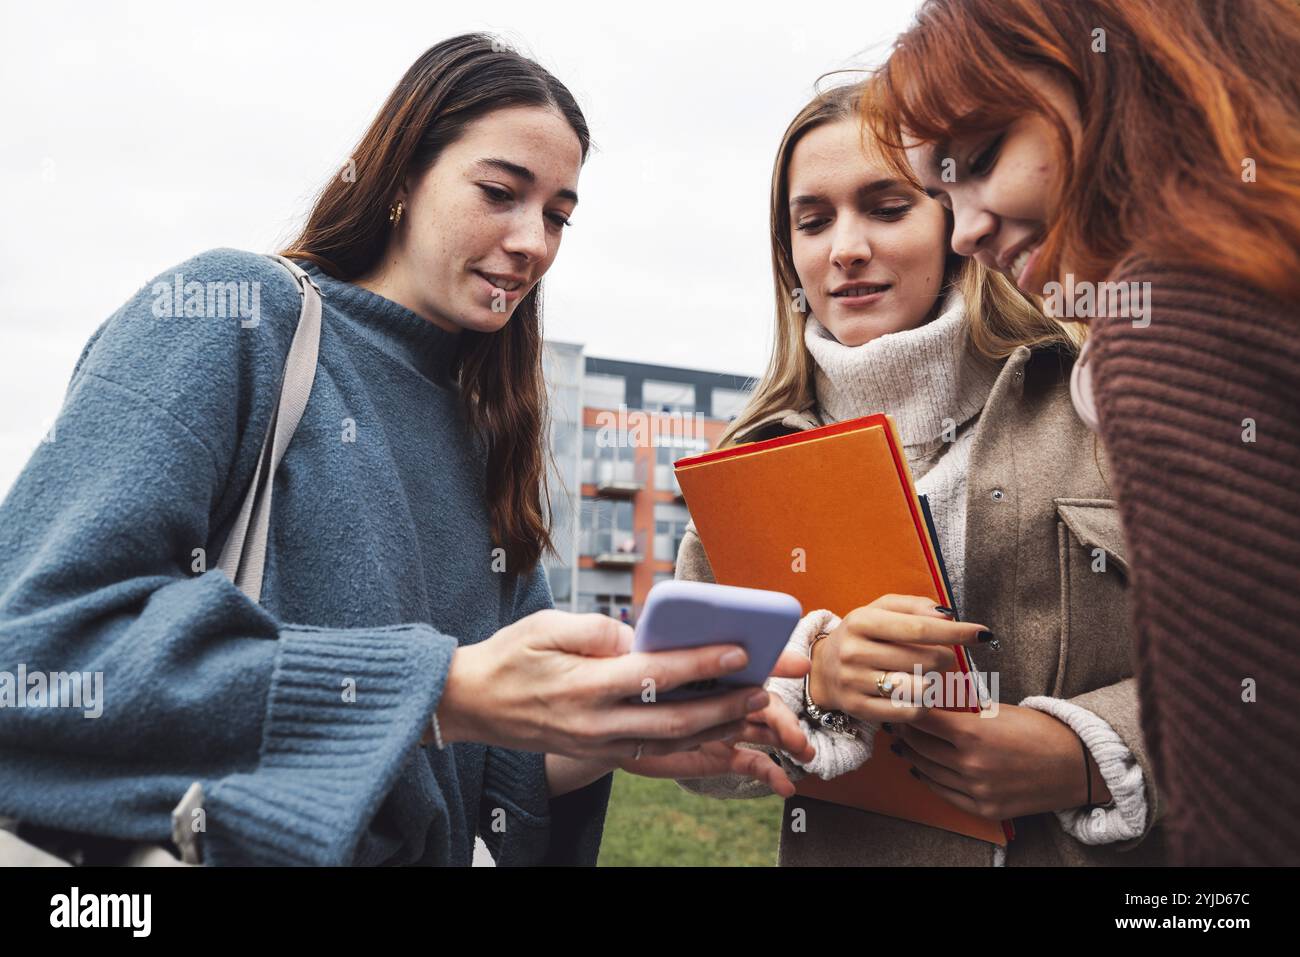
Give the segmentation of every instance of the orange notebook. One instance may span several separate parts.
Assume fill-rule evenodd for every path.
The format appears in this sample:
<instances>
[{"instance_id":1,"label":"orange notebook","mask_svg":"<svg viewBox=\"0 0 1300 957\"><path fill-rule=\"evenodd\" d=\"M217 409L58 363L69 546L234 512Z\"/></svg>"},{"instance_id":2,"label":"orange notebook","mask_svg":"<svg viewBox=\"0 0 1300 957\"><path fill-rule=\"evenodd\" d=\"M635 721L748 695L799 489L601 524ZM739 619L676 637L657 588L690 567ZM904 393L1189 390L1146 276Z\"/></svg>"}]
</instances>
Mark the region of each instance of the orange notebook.
<instances>
[{"instance_id":1,"label":"orange notebook","mask_svg":"<svg viewBox=\"0 0 1300 957\"><path fill-rule=\"evenodd\" d=\"M894 424L887 415L873 415L787 436L682 459L675 463L675 472L718 583L786 592L795 596L807 612L822 607L842 616L886 593L923 595L949 607L952 603ZM929 825L1005 846L1015 835L1011 823L977 817L949 804L909 773L910 764L889 751L890 735L878 732L871 759L859 769L826 782L812 774L797 783L798 794ZM956 647L962 682L973 680L964 648Z\"/></svg>"}]
</instances>

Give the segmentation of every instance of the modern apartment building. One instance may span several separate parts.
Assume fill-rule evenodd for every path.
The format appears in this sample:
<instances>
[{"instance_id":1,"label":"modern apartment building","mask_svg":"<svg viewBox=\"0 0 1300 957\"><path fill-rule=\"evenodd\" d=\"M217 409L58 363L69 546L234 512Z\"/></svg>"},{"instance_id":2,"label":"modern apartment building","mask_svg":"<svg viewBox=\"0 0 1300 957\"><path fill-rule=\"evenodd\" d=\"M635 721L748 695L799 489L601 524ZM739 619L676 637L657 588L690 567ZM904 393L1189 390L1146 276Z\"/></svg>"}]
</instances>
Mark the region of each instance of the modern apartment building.
<instances>
[{"instance_id":1,"label":"modern apartment building","mask_svg":"<svg viewBox=\"0 0 1300 957\"><path fill-rule=\"evenodd\" d=\"M557 609L581 612L599 612L634 623L651 587L659 580L673 578L674 559L689 516L672 473L673 460L710 449L747 398L754 381L743 376L587 356L580 344L546 341L544 353L545 372L550 393L551 443L555 463L549 475L555 542L560 557L548 556L545 561Z\"/></svg>"}]
</instances>

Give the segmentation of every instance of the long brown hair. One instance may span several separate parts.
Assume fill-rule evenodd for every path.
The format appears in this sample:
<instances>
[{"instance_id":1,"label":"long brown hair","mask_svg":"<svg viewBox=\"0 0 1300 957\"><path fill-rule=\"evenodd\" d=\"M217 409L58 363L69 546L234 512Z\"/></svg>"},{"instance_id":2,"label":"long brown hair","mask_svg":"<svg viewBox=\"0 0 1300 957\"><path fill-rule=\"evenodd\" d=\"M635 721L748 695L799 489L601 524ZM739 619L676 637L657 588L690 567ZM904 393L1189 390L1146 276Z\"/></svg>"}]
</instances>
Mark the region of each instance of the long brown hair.
<instances>
[{"instance_id":1,"label":"long brown hair","mask_svg":"<svg viewBox=\"0 0 1300 957\"><path fill-rule=\"evenodd\" d=\"M424 173L473 121L498 108L541 105L562 114L579 138L584 162L591 143L586 119L567 88L541 66L484 34L466 34L440 42L421 55L403 76L355 148L347 176L334 176L319 194L303 230L281 255L312 261L333 277L351 282L369 272L385 250L390 232L389 207L404 179ZM494 333L461 331L453 364L465 416L486 451L486 497L494 542L505 550L508 569L518 573L531 572L545 550L555 550L550 535L551 511L546 479L546 399L542 368L542 290L539 282L519 303L504 328Z\"/></svg>"},{"instance_id":2,"label":"long brown hair","mask_svg":"<svg viewBox=\"0 0 1300 957\"><path fill-rule=\"evenodd\" d=\"M905 137L932 144L996 132L1032 110L1047 119L1055 131L1060 165L1052 222L1041 255L1049 275L1061 275L1063 262L1082 279L1101 282L1128 256L1158 258L1233 277L1284 298L1300 299L1300 14L1294 0L927 0L878 73L872 123L879 138L898 147ZM1074 144L1064 121L1032 86L1025 69L1047 69L1071 89L1081 120L1080 143Z\"/></svg>"},{"instance_id":3,"label":"long brown hair","mask_svg":"<svg viewBox=\"0 0 1300 957\"><path fill-rule=\"evenodd\" d=\"M783 135L774 164L770 193L770 236L775 302L774 348L766 370L748 402L719 439L718 448L730 446L757 421L784 409L806 410L815 403L814 364L804 340L807 315L793 256L789 202L789 168L796 145L811 130L829 123L859 118L871 81L840 85L821 92L796 115ZM963 296L971 347L990 360L1004 359L1020 346L1059 346L1068 352L1075 349L1083 335L1061 326L1028 302L1006 278L950 251L945 258L944 279L938 297L939 304L955 286ZM883 155L884 147L873 141L870 128L862 125L863 145L867 155ZM947 213L949 234L952 226L951 213Z\"/></svg>"}]
</instances>

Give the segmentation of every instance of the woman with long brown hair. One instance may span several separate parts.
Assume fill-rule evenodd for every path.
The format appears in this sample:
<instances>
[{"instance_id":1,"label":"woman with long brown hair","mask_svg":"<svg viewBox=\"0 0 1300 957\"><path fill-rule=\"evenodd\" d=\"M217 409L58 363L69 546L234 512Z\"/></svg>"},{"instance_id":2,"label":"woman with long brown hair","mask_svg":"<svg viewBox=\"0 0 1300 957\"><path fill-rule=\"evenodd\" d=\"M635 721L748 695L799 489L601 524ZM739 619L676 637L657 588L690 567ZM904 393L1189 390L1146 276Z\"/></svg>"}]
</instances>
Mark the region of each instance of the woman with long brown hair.
<instances>
[{"instance_id":1,"label":"woman with long brown hair","mask_svg":"<svg viewBox=\"0 0 1300 957\"><path fill-rule=\"evenodd\" d=\"M632 630L606 617L555 612L541 556L548 545L540 280L556 258L590 143L587 123L569 91L545 69L485 36L465 35L434 45L410 67L280 262L240 250L213 249L164 272L104 324L82 354L52 441L38 449L0 510L0 705L25 704L0 719L0 853L108 864L134 859L135 844L176 841L183 859L216 864L469 864L477 831L500 864L595 861L613 768L660 776L729 768L786 789L780 769L736 740L807 746L796 724L769 710L768 693L752 687L686 703L641 703L646 678L662 690L744 668L745 652L731 645L649 655L629 653ZM104 692L85 715L51 708L42 675L86 672ZM255 507L261 544L227 567L228 544L249 529L246 490L268 481L269 509ZM283 446L281 389L302 417ZM317 348L300 364L299 334L318 328Z\"/></svg>"},{"instance_id":2,"label":"woman with long brown hair","mask_svg":"<svg viewBox=\"0 0 1300 957\"><path fill-rule=\"evenodd\" d=\"M908 153L895 172L913 178L953 212L952 249L1010 277L1063 320L1089 323L1092 343L1073 383L1078 412L1104 438L1133 564L1133 623L1144 727L1167 806L1175 862L1300 864L1300 657L1300 589L1300 335L1300 7L1285 0L927 0L883 67L868 116L877 136Z\"/></svg>"},{"instance_id":3,"label":"woman with long brown hair","mask_svg":"<svg viewBox=\"0 0 1300 957\"><path fill-rule=\"evenodd\" d=\"M1101 865L1164 862L1161 810L1137 724L1136 692L1126 651L1124 549L1098 443L1072 412L1068 384L1079 336L1041 313L1002 276L947 250L952 221L942 207L888 167L882 150L859 121L860 84L832 89L813 100L791 122L778 149L769 199L776 308L775 349L764 378L720 441L722 446L757 441L880 412L892 415L918 491L928 497L956 608L940 608L918 596L864 595L859 609L811 610L792 634L791 650L811 655L809 682L776 677L767 684L804 724L815 753L811 758L769 748L794 780L811 773L828 780L860 767L871 755L879 727L893 733L892 748L930 788L964 811L994 820L1015 818L1016 837L1006 849L960 834L800 795L787 799L778 857L782 865ZM956 670L951 644L964 644L980 671L998 673L996 706L977 714L901 705L885 690L884 679L910 686L909 701L925 701L913 668L928 676ZM689 790L727 799L771 793L762 783L722 775L680 782ZM678 578L712 580L711 565L694 527L689 525L678 555Z\"/></svg>"}]
</instances>

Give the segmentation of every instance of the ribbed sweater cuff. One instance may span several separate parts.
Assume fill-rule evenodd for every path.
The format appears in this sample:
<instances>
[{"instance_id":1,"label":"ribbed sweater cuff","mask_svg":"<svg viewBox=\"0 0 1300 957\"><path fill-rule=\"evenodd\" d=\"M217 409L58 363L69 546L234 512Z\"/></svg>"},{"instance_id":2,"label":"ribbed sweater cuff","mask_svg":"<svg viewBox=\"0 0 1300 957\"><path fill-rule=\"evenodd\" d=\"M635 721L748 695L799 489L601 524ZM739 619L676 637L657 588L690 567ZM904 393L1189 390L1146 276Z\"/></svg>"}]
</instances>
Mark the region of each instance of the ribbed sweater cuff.
<instances>
[{"instance_id":1,"label":"ribbed sweater cuff","mask_svg":"<svg viewBox=\"0 0 1300 957\"><path fill-rule=\"evenodd\" d=\"M204 864L221 865L349 865L361 836L378 810L437 708L457 643L426 624L370 629L333 630L294 626L283 628L268 696L259 763L254 770L203 783L205 802Z\"/></svg>"},{"instance_id":2,"label":"ribbed sweater cuff","mask_svg":"<svg viewBox=\"0 0 1300 957\"><path fill-rule=\"evenodd\" d=\"M877 725L851 718L850 722L859 732L856 737L831 731L810 720L804 713L804 679L769 678L765 686L780 697L783 703L798 716L804 731L815 751L814 757L806 764L799 764L789 753L781 752L781 764L788 770L792 767L828 780L855 769L870 759ZM808 656L812 641L818 633L834 631L842 620L827 609L819 609L805 615L796 626L785 648ZM789 775L793 781L800 778Z\"/></svg>"},{"instance_id":3,"label":"ribbed sweater cuff","mask_svg":"<svg viewBox=\"0 0 1300 957\"><path fill-rule=\"evenodd\" d=\"M1055 812L1064 830L1083 844L1101 845L1136 839L1145 832L1148 814L1143 773L1135 756L1109 724L1098 715L1068 701L1047 696L1032 696L1022 701L1019 705L1049 714L1066 724L1082 741L1093 757L1112 797L1111 803L1101 807L1068 809Z\"/></svg>"}]
</instances>

